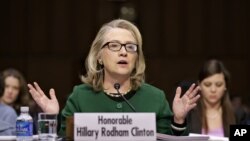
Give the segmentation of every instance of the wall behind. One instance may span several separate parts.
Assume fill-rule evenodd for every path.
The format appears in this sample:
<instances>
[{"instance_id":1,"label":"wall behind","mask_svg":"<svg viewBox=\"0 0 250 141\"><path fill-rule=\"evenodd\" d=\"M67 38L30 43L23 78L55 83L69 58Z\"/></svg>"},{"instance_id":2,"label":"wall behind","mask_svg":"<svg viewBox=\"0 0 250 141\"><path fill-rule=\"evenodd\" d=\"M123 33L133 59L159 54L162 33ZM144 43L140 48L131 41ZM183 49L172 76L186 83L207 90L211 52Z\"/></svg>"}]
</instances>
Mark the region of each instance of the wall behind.
<instances>
[{"instance_id":1,"label":"wall behind","mask_svg":"<svg viewBox=\"0 0 250 141\"><path fill-rule=\"evenodd\" d=\"M84 0L80 1L74 0L6 0L0 2L1 19L0 26L0 71L9 67L13 67L19 69L25 76L28 82L37 81L46 92L52 87L55 88L62 108L66 100L74 85L81 83L79 77L80 74L85 73L84 62L95 35L102 24L116 18L126 18L132 20L139 28L143 36L143 47L147 63L146 76L146 81L166 91L168 99L172 99L174 95L174 90L177 82L184 80L196 81L198 72L205 59L214 56L222 60L230 71L232 76L231 93L241 95L247 101L249 91L247 86L250 86L250 69L249 38L250 30L249 26L250 14L250 2L247 0L242 0L238 1L234 0L194 0L190 1L174 0L150 0L146 1L142 0ZM133 12L126 12L127 9Z\"/></svg>"}]
</instances>

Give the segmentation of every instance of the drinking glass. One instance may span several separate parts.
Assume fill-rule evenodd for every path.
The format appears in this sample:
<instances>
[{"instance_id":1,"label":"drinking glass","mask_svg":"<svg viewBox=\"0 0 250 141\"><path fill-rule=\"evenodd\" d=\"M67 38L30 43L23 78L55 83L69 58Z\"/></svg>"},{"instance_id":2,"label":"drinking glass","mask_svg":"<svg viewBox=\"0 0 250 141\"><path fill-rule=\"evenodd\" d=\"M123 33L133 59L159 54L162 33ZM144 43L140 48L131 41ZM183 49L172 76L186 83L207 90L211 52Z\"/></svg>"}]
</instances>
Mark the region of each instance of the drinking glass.
<instances>
[{"instance_id":1,"label":"drinking glass","mask_svg":"<svg viewBox=\"0 0 250 141\"><path fill-rule=\"evenodd\" d=\"M57 136L57 114L40 113L38 115L38 136L39 140L47 141L54 140Z\"/></svg>"}]
</instances>

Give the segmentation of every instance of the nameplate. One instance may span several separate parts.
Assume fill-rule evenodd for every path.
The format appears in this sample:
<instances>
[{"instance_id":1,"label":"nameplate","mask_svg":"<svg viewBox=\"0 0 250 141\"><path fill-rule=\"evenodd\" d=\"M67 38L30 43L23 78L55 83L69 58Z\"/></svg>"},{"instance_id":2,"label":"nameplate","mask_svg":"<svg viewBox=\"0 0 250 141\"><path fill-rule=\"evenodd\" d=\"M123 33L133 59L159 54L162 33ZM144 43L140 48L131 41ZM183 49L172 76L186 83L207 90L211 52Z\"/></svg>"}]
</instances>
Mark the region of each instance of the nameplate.
<instances>
[{"instance_id":1,"label":"nameplate","mask_svg":"<svg viewBox=\"0 0 250 141\"><path fill-rule=\"evenodd\" d=\"M108 140L111 141L126 141L130 140L145 141L145 140L150 141L156 141L156 118L155 113L74 113L74 140L89 141L93 140L100 141Z\"/></svg>"}]
</instances>

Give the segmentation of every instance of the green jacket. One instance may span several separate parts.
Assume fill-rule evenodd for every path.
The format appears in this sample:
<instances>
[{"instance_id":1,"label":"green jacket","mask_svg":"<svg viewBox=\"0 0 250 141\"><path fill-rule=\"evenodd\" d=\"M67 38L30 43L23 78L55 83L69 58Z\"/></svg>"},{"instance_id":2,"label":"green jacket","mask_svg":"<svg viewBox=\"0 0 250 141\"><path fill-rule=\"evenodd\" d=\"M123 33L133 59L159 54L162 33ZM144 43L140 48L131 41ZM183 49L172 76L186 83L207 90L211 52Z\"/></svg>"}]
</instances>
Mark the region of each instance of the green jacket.
<instances>
[{"instance_id":1,"label":"green jacket","mask_svg":"<svg viewBox=\"0 0 250 141\"><path fill-rule=\"evenodd\" d=\"M119 101L115 100L106 95L103 91L95 92L91 86L84 84L80 84L82 85L75 86L73 91L69 97L64 108L61 113L61 127L59 133L61 135L65 135L66 127L66 117L72 116L76 112L130 112L134 112L133 111L124 100ZM157 132L167 134L173 135L174 134L170 125L173 114L167 101L165 95L163 91L151 85L144 83L136 92L132 97L128 99L130 103L134 106L137 112L152 112L156 113L156 118ZM187 131L183 131L183 135L187 135Z\"/></svg>"}]
</instances>

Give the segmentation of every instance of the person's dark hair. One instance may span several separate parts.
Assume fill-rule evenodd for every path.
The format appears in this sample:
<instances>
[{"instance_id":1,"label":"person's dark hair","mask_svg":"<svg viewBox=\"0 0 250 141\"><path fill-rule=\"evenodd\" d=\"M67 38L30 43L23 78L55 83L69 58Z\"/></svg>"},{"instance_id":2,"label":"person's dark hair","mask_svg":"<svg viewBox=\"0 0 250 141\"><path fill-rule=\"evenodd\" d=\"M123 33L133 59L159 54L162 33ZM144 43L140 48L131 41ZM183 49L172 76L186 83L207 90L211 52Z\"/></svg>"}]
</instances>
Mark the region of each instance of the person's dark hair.
<instances>
[{"instance_id":1,"label":"person's dark hair","mask_svg":"<svg viewBox=\"0 0 250 141\"><path fill-rule=\"evenodd\" d=\"M206 61L202 67L199 73L199 82L200 82L206 78L215 74L222 73L223 73L225 79L226 85L227 88L229 85L230 79L230 75L229 71L225 68L224 64L219 60L215 59L211 59L211 60Z\"/></svg>"},{"instance_id":2,"label":"person's dark hair","mask_svg":"<svg viewBox=\"0 0 250 141\"><path fill-rule=\"evenodd\" d=\"M221 100L222 112L223 127L224 131L224 135L228 137L229 135L229 130L230 124L235 124L235 118L231 103L229 96L228 89L230 80L230 76L229 72L225 67L223 63L219 60L215 59L211 59L207 61L206 61L202 67L200 71L198 81L199 79L199 83L203 81L206 78L211 76L215 74L221 74L221 72L224 76L226 87L225 93L222 98ZM205 112L206 108L205 105L201 99L199 102L198 108L199 107L201 111L200 113L202 118L202 124L205 130L205 134L206 133L208 132L208 128L206 116Z\"/></svg>"}]
</instances>

